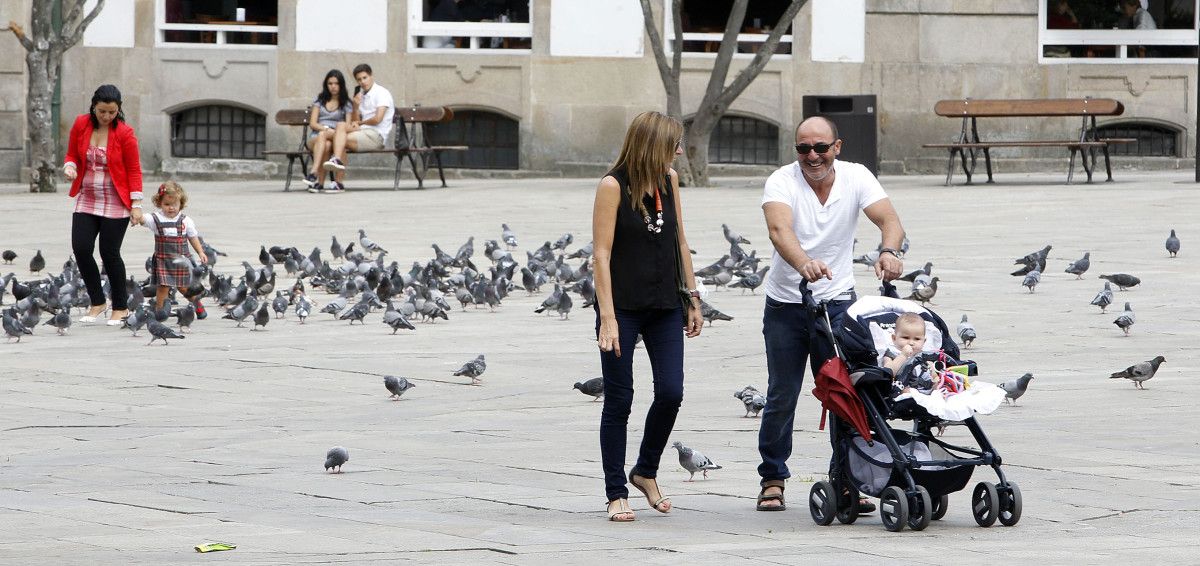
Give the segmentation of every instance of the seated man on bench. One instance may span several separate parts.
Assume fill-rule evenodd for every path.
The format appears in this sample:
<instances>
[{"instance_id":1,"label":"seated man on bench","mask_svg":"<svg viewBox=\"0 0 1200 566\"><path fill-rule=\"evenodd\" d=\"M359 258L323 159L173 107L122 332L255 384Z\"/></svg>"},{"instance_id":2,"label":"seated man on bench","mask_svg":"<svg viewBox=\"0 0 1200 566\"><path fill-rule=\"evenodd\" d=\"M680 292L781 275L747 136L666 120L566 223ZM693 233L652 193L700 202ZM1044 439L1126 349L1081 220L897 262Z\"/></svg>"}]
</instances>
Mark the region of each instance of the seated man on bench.
<instances>
[{"instance_id":1,"label":"seated man on bench","mask_svg":"<svg viewBox=\"0 0 1200 566\"><path fill-rule=\"evenodd\" d=\"M348 123L339 123L334 137L332 157L322 165L325 170L335 172L336 182L333 189L325 192L341 192L345 190L342 181L344 177L346 152L364 151L383 149L393 124L395 105L390 91L374 82L371 67L365 63L354 67L353 73L357 86L352 100L356 119Z\"/></svg>"}]
</instances>

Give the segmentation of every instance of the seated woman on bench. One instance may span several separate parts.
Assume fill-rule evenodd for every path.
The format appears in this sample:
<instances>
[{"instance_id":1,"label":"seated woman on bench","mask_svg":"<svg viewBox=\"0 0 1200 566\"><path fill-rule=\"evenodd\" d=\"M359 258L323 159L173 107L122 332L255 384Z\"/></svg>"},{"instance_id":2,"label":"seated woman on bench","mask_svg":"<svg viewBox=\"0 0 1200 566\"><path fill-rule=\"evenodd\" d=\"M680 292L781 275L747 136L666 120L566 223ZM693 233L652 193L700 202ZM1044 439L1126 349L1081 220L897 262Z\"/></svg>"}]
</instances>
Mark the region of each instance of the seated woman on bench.
<instances>
[{"instance_id":1,"label":"seated woman on bench","mask_svg":"<svg viewBox=\"0 0 1200 566\"><path fill-rule=\"evenodd\" d=\"M353 75L358 87L352 99L355 115L349 124L343 123L339 124L334 137L332 157L322 165L326 171L336 171L337 181L333 190L328 192L341 192L345 190L341 180L346 168L344 163L346 152L371 151L382 150L391 131L393 119L395 113L393 97L388 90L374 81L371 67L365 63L354 67Z\"/></svg>"},{"instance_id":2,"label":"seated woman on bench","mask_svg":"<svg viewBox=\"0 0 1200 566\"><path fill-rule=\"evenodd\" d=\"M326 74L321 92L313 102L309 122L309 131L307 145L312 154L312 166L304 180L310 192L318 192L321 188L321 179L322 163L330 157L336 131L339 123L348 123L352 116L353 108L346 86L345 78L341 71L334 69Z\"/></svg>"}]
</instances>

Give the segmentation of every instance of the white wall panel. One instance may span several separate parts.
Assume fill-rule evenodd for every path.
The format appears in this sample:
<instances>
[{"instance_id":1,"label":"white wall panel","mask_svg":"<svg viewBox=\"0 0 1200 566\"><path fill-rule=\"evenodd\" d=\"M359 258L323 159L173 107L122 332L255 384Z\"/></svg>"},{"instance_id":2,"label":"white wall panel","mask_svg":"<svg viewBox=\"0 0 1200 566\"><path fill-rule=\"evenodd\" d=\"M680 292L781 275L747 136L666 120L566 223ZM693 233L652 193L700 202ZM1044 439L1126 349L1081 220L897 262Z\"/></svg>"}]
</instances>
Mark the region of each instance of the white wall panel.
<instances>
[{"instance_id":1,"label":"white wall panel","mask_svg":"<svg viewBox=\"0 0 1200 566\"><path fill-rule=\"evenodd\" d=\"M296 51L383 52L387 50L388 1L384 0L297 0L296 11Z\"/></svg>"},{"instance_id":2,"label":"white wall panel","mask_svg":"<svg viewBox=\"0 0 1200 566\"><path fill-rule=\"evenodd\" d=\"M115 47L130 48L134 47L135 41L134 29L135 25L135 0L107 0L102 10L85 31L82 42L84 46L99 47ZM97 2L96 0L86 0L84 15L90 12Z\"/></svg>"},{"instance_id":3,"label":"white wall panel","mask_svg":"<svg viewBox=\"0 0 1200 566\"><path fill-rule=\"evenodd\" d=\"M550 52L552 56L593 57L617 57L634 58L643 56L644 23L639 2L628 0L551 0Z\"/></svg>"},{"instance_id":4,"label":"white wall panel","mask_svg":"<svg viewBox=\"0 0 1200 566\"><path fill-rule=\"evenodd\" d=\"M865 0L812 0L811 61L861 63L865 59Z\"/></svg>"}]
</instances>

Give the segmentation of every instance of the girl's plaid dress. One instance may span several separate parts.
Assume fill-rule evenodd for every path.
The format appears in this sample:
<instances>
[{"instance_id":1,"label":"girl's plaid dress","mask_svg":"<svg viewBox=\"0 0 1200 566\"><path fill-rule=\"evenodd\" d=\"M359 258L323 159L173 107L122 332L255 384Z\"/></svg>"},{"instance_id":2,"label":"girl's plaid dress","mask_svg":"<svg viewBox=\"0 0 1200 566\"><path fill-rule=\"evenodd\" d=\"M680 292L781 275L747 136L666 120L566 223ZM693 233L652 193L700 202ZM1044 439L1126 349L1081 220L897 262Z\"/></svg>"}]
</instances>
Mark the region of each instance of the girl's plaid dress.
<instances>
[{"instance_id":1,"label":"girl's plaid dress","mask_svg":"<svg viewBox=\"0 0 1200 566\"><path fill-rule=\"evenodd\" d=\"M153 277L156 285L183 288L189 287L191 280L191 262L187 260L188 252L188 240L185 233L184 216L181 212L174 221L168 221L155 213L155 250L153 256ZM167 235L167 229L174 228L176 235Z\"/></svg>"}]
</instances>

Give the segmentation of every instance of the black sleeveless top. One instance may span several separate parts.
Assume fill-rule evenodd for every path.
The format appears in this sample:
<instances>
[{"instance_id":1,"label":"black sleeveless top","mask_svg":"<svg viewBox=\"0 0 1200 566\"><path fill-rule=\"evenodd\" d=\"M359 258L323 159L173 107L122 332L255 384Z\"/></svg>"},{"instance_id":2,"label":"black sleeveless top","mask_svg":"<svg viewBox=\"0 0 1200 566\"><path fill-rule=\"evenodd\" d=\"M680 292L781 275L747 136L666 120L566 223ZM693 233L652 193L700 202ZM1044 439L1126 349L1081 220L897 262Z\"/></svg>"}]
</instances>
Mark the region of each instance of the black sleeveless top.
<instances>
[{"instance_id":1,"label":"black sleeveless top","mask_svg":"<svg viewBox=\"0 0 1200 566\"><path fill-rule=\"evenodd\" d=\"M629 177L624 169L615 169L607 174L619 181L621 198L617 213L610 263L613 302L614 308L626 310L665 309L679 308L681 304L676 281L677 264L676 255L678 246L676 213L669 175L665 176L660 187L664 221L660 234L647 229L645 218L632 206L629 194ZM657 216L653 195L644 195L643 202L653 223Z\"/></svg>"}]
</instances>

